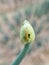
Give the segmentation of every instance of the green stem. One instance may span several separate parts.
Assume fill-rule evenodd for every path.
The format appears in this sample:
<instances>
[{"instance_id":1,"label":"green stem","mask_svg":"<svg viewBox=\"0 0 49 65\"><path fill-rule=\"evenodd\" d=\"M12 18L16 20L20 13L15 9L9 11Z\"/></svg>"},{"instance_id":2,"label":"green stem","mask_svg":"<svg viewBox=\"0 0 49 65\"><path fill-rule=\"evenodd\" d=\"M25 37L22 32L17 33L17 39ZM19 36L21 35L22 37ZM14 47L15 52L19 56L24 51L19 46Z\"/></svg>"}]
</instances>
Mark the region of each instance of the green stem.
<instances>
[{"instance_id":1,"label":"green stem","mask_svg":"<svg viewBox=\"0 0 49 65\"><path fill-rule=\"evenodd\" d=\"M24 48L17 57L11 65L19 65L20 63L23 59L29 50L30 48L30 43L29 43L27 44L26 44Z\"/></svg>"}]
</instances>

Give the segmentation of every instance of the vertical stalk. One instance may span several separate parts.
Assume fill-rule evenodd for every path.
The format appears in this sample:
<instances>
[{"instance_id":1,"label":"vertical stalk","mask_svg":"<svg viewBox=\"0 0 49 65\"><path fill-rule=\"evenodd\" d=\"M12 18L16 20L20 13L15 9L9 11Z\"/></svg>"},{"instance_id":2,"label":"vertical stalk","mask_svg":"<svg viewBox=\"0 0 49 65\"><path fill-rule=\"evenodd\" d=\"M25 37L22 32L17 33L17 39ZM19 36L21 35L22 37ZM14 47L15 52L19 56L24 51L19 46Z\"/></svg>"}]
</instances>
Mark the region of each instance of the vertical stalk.
<instances>
[{"instance_id":1,"label":"vertical stalk","mask_svg":"<svg viewBox=\"0 0 49 65\"><path fill-rule=\"evenodd\" d=\"M14 61L14 63L13 61L11 65L19 65L20 63L23 59L29 50L30 49L30 45L32 44L28 43L27 43L24 48L17 57Z\"/></svg>"}]
</instances>

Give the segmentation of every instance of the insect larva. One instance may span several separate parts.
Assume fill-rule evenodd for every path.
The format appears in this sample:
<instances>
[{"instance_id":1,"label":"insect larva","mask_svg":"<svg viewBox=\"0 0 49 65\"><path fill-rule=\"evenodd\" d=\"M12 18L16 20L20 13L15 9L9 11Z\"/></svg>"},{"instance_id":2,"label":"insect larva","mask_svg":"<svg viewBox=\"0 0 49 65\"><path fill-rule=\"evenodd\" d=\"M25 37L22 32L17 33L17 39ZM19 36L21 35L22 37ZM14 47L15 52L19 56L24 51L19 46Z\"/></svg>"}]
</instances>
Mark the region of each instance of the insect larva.
<instances>
[{"instance_id":1,"label":"insect larva","mask_svg":"<svg viewBox=\"0 0 49 65\"><path fill-rule=\"evenodd\" d=\"M27 30L25 34L26 40L27 42L28 40L28 34Z\"/></svg>"}]
</instances>

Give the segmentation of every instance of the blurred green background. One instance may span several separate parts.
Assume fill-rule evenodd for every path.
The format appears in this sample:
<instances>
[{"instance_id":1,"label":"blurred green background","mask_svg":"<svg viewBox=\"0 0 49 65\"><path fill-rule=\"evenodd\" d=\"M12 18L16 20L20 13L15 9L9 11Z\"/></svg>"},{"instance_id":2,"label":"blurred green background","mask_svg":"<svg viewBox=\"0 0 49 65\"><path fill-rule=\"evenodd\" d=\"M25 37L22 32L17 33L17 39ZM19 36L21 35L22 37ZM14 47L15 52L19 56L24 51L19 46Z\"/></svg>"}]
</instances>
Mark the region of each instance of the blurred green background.
<instances>
[{"instance_id":1,"label":"blurred green background","mask_svg":"<svg viewBox=\"0 0 49 65\"><path fill-rule=\"evenodd\" d=\"M34 42L31 43L33 43L31 48L29 52L25 57L21 63L20 65L49 65L49 0L0 0L0 65L10 65L11 63L19 53L20 53L24 46L25 45L21 44L20 39L20 30L21 26L25 19L27 19L30 23L34 29L35 31L36 38Z\"/></svg>"}]
</instances>

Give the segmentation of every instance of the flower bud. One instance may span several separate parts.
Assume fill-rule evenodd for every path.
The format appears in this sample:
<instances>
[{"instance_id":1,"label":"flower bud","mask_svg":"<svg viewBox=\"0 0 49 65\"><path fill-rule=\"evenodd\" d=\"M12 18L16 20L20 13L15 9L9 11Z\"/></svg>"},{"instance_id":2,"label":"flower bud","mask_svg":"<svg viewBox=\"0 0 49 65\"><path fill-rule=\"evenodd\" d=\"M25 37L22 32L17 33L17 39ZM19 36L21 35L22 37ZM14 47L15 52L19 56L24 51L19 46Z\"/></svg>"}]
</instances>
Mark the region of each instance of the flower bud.
<instances>
[{"instance_id":1,"label":"flower bud","mask_svg":"<svg viewBox=\"0 0 49 65\"><path fill-rule=\"evenodd\" d=\"M30 42L34 41L35 37L35 33L32 27L28 21L26 20L25 19L24 23L21 28L20 33L20 39L23 44L26 44Z\"/></svg>"}]
</instances>

